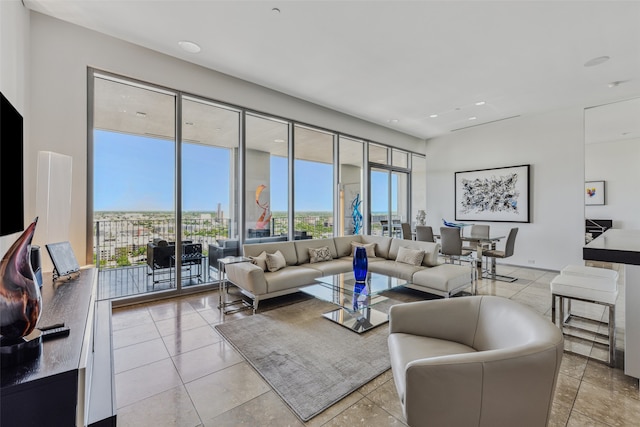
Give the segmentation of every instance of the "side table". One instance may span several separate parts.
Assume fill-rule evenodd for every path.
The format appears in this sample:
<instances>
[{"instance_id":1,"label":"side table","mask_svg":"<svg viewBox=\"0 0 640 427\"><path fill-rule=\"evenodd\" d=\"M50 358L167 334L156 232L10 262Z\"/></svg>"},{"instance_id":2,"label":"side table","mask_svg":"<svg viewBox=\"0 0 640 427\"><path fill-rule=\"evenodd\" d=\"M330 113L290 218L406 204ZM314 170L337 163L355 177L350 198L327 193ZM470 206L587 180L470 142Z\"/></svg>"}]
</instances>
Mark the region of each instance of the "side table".
<instances>
[{"instance_id":1,"label":"side table","mask_svg":"<svg viewBox=\"0 0 640 427\"><path fill-rule=\"evenodd\" d=\"M218 258L218 283L219 301L218 308L220 308L223 314L230 314L253 307L242 298L232 301L227 301L227 287L225 278L226 268L227 265L244 262L251 262L251 258L240 256L228 256L230 257ZM227 310L227 306L232 308Z\"/></svg>"}]
</instances>

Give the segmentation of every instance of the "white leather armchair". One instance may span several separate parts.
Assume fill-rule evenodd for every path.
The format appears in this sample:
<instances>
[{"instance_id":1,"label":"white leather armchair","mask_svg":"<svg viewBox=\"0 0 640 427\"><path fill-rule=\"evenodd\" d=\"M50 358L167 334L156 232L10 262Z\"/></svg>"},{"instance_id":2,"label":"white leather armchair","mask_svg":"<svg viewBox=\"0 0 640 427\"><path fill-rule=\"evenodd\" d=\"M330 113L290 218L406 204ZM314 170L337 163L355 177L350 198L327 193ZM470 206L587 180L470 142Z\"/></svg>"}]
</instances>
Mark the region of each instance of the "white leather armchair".
<instances>
[{"instance_id":1,"label":"white leather armchair","mask_svg":"<svg viewBox=\"0 0 640 427\"><path fill-rule=\"evenodd\" d=\"M550 416L555 387L563 353L563 335L550 321L531 309L517 302L497 296L471 296L401 304L391 307L389 314L390 333L388 340L393 376L408 425L412 427L423 426L546 426Z\"/></svg>"}]
</instances>

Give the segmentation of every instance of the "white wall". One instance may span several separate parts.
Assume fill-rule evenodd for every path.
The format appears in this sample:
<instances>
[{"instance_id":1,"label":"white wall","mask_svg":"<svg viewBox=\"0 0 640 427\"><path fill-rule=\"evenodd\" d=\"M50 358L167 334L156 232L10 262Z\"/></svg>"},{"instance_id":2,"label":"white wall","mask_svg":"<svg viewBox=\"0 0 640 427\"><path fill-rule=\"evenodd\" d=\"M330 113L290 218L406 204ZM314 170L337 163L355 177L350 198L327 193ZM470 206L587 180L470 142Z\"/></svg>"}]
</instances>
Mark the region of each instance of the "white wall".
<instances>
[{"instance_id":1,"label":"white wall","mask_svg":"<svg viewBox=\"0 0 640 427\"><path fill-rule=\"evenodd\" d=\"M640 218L638 214L640 210L640 197L638 197L638 183L640 183L640 169L638 165L640 158L640 138L602 143L587 144L585 150L585 181L605 181L605 206L585 206L586 217L592 219L613 219L613 228L640 229Z\"/></svg>"},{"instance_id":2,"label":"white wall","mask_svg":"<svg viewBox=\"0 0 640 427\"><path fill-rule=\"evenodd\" d=\"M28 146L30 117L25 113L28 109L28 86L27 77L29 69L28 56L29 34L29 12L19 0L1 0L0 5L0 90L12 104L23 116L24 136L24 147ZM2 257L21 233L16 233L11 235L0 237L0 257ZM25 165L25 189L31 184L31 180L35 180L35 173L29 173L30 161L25 153L24 161ZM25 207L25 226L31 223L34 217L32 212ZM25 197L25 205L27 204L27 197ZM2 210L9 207L2 206ZM34 165L32 171L36 171Z\"/></svg>"},{"instance_id":3,"label":"white wall","mask_svg":"<svg viewBox=\"0 0 640 427\"><path fill-rule=\"evenodd\" d=\"M304 101L134 45L31 11L31 106L30 113L32 117L31 140L27 150L30 171L35 171L35 156L38 151L52 151L73 157L72 209L70 241L82 264L82 253L90 260L91 248L86 248L87 140L87 67L89 66L241 106L293 119L418 152L423 150L424 142L416 138L314 105ZM35 211L35 175L29 173L25 211L31 216Z\"/></svg>"},{"instance_id":4,"label":"white wall","mask_svg":"<svg viewBox=\"0 0 640 427\"><path fill-rule=\"evenodd\" d=\"M509 264L554 270L558 270L568 263L581 262L584 242L584 203L583 199L584 161L583 109L578 107L572 109L555 111L535 116L515 118L451 133L446 136L427 140L427 224L438 230L442 223L441 219L454 220L454 173L461 171L530 164L530 204L531 208L530 223L490 223L492 234L507 235L510 227L519 227L514 256L503 262Z\"/></svg>"}]
</instances>

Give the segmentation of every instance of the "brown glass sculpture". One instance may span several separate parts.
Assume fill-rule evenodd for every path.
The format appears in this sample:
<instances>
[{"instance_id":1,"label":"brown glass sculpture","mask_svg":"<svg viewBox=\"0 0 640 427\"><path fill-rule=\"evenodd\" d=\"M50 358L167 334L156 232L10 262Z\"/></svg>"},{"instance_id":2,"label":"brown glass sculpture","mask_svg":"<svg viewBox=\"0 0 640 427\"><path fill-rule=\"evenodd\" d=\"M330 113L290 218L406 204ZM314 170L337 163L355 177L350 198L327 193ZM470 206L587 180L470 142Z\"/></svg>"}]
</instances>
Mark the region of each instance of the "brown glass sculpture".
<instances>
[{"instance_id":1,"label":"brown glass sculpture","mask_svg":"<svg viewBox=\"0 0 640 427\"><path fill-rule=\"evenodd\" d=\"M0 331L3 341L18 339L31 333L34 329L40 316L42 308L42 301L39 287L36 282L30 260L30 249L37 222L37 217L9 249L3 258L0 265Z\"/></svg>"}]
</instances>

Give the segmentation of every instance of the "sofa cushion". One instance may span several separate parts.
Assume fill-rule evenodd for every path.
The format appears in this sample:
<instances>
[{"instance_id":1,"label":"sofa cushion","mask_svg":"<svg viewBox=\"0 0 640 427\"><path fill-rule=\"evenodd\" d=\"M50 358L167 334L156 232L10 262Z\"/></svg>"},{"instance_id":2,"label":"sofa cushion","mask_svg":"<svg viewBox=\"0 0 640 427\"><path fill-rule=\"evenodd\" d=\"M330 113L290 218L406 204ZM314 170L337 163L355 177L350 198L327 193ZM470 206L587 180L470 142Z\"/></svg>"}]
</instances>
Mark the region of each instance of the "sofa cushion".
<instances>
[{"instance_id":1,"label":"sofa cushion","mask_svg":"<svg viewBox=\"0 0 640 427\"><path fill-rule=\"evenodd\" d=\"M337 259L325 262L304 264L300 267L305 267L316 270L320 272L322 276L335 275L335 274L346 273L352 271L353 267L351 262L343 258L344 259Z\"/></svg>"},{"instance_id":2,"label":"sofa cushion","mask_svg":"<svg viewBox=\"0 0 640 427\"><path fill-rule=\"evenodd\" d=\"M439 243L408 240L394 238L391 243L388 256L385 258L392 259L396 259L397 257L399 248L402 247L412 249L423 250L425 254L422 265L429 267L438 266L438 255L440 247Z\"/></svg>"},{"instance_id":3,"label":"sofa cushion","mask_svg":"<svg viewBox=\"0 0 640 427\"><path fill-rule=\"evenodd\" d=\"M309 248L316 248L327 247L331 254L331 258L337 258L337 252L332 238L325 238L321 239L313 239L299 240L295 241L295 247L297 259L297 265L309 263L310 259L309 252Z\"/></svg>"},{"instance_id":4,"label":"sofa cushion","mask_svg":"<svg viewBox=\"0 0 640 427\"><path fill-rule=\"evenodd\" d=\"M340 258L347 256L352 256L352 249L351 242L361 242L361 235L350 235L348 236L335 237L334 240L337 252L337 257Z\"/></svg>"},{"instance_id":5,"label":"sofa cushion","mask_svg":"<svg viewBox=\"0 0 640 427\"><path fill-rule=\"evenodd\" d=\"M362 243L376 243L376 256L377 256L389 259L389 250L391 245L392 237L382 236L364 235L360 238ZM394 253L393 259L395 259L395 255Z\"/></svg>"},{"instance_id":6,"label":"sofa cushion","mask_svg":"<svg viewBox=\"0 0 640 427\"><path fill-rule=\"evenodd\" d=\"M310 261L308 262L313 263L323 262L332 260L333 258L330 251L328 247L324 246L319 248L308 248L309 253L309 257Z\"/></svg>"},{"instance_id":7,"label":"sofa cushion","mask_svg":"<svg viewBox=\"0 0 640 427\"><path fill-rule=\"evenodd\" d=\"M267 255L266 251L263 251L260 255L253 257L255 256L250 256L251 262L256 265L260 267L263 271L267 271Z\"/></svg>"},{"instance_id":8,"label":"sofa cushion","mask_svg":"<svg viewBox=\"0 0 640 427\"><path fill-rule=\"evenodd\" d=\"M398 262L405 263L411 265L418 266L422 264L424 257L425 252L423 250L404 248L406 247L400 247L397 254L396 261Z\"/></svg>"},{"instance_id":9,"label":"sofa cushion","mask_svg":"<svg viewBox=\"0 0 640 427\"><path fill-rule=\"evenodd\" d=\"M415 266L390 260L381 260L383 261L369 263L368 267L369 271L399 278L411 282L413 274L426 268L422 266Z\"/></svg>"},{"instance_id":10,"label":"sofa cushion","mask_svg":"<svg viewBox=\"0 0 640 427\"><path fill-rule=\"evenodd\" d=\"M364 247L366 251L367 255L367 258L372 258L376 257L375 248L376 244L374 243L365 244L356 242L352 242L351 245L351 251L350 256L355 256L355 251L357 247Z\"/></svg>"},{"instance_id":11,"label":"sofa cushion","mask_svg":"<svg viewBox=\"0 0 640 427\"><path fill-rule=\"evenodd\" d=\"M266 262L267 268L270 272L274 272L286 267L286 261L283 254L278 250L273 254L266 253Z\"/></svg>"},{"instance_id":12,"label":"sofa cushion","mask_svg":"<svg viewBox=\"0 0 640 427\"><path fill-rule=\"evenodd\" d=\"M418 285L448 293L465 285L471 285L471 271L469 266L465 266L452 264L442 264L433 268L427 268L415 273L412 279L413 284Z\"/></svg>"},{"instance_id":13,"label":"sofa cushion","mask_svg":"<svg viewBox=\"0 0 640 427\"><path fill-rule=\"evenodd\" d=\"M271 243L267 243L247 244L243 245L243 253L245 257L258 256L262 251L266 251L268 253L275 253L278 249L284 255L287 265L295 265L298 263L296 249L293 242L275 242Z\"/></svg>"}]
</instances>

